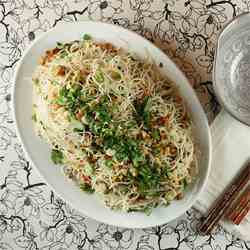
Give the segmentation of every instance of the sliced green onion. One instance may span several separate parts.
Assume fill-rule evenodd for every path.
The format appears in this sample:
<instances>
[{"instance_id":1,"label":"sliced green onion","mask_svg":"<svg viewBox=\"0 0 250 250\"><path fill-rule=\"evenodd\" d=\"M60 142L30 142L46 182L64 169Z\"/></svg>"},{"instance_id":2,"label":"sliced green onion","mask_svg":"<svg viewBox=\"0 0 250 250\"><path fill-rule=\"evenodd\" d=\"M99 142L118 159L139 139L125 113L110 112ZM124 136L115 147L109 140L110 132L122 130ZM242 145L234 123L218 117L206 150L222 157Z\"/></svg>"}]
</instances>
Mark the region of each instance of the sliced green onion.
<instances>
[{"instance_id":1,"label":"sliced green onion","mask_svg":"<svg viewBox=\"0 0 250 250\"><path fill-rule=\"evenodd\" d=\"M104 81L104 76L102 72L101 71L97 71L94 77L95 77L96 81L99 83L105 82Z\"/></svg>"}]
</instances>

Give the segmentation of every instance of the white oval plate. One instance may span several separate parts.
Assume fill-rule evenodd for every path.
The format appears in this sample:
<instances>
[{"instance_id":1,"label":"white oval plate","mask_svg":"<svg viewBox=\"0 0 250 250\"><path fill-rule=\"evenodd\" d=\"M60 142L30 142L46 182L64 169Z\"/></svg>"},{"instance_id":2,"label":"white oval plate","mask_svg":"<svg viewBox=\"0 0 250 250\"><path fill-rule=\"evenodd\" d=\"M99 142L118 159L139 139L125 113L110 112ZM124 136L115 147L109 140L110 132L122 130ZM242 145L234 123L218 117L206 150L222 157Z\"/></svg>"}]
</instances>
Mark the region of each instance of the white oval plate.
<instances>
[{"instance_id":1,"label":"white oval plate","mask_svg":"<svg viewBox=\"0 0 250 250\"><path fill-rule=\"evenodd\" d=\"M84 214L101 222L118 226L133 228L140 228L158 225L169 222L182 214L192 206L203 189L207 179L209 171L211 158L211 137L207 119L201 106L193 90L185 76L169 58L160 50L147 40L132 32L116 26L108 24L95 22L78 22L74 23L60 25L44 34L38 39L27 49L19 63L15 76L15 83L13 89L13 106L15 123L17 127L17 131L25 151L32 164L36 166L43 178L58 195ZM48 145L34 133L33 126L31 118L32 114L32 90L31 77L40 57L47 49L55 47L57 42L67 42L81 39L84 33L90 34L94 39L106 41L130 51L134 52L142 58L152 58L156 64L163 63L162 71L169 78L176 83L191 113L194 124L197 141L201 155L199 162L199 177L186 193L184 199L172 202L168 207L161 207L154 209L150 216L140 213L133 213L115 212L104 206L102 202L94 195L89 195L84 193L76 186L71 182L66 179L62 173L59 166L55 166L50 159L50 149Z\"/></svg>"}]
</instances>

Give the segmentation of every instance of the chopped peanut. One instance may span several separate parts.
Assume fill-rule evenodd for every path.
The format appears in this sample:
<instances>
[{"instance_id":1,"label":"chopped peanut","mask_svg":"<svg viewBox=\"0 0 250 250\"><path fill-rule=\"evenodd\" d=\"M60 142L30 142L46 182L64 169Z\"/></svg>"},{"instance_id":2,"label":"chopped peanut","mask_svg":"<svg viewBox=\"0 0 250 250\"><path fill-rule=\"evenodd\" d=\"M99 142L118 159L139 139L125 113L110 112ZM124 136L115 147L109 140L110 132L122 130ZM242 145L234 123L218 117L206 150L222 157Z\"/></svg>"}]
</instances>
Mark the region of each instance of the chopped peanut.
<instances>
[{"instance_id":1,"label":"chopped peanut","mask_svg":"<svg viewBox=\"0 0 250 250\"><path fill-rule=\"evenodd\" d=\"M169 120L169 116L162 116L164 117L160 117L158 120L158 124L161 125L165 125L166 126L168 124Z\"/></svg>"},{"instance_id":2,"label":"chopped peanut","mask_svg":"<svg viewBox=\"0 0 250 250\"><path fill-rule=\"evenodd\" d=\"M66 67L61 65L59 65L57 69L57 75L62 76L64 76L66 72Z\"/></svg>"},{"instance_id":3,"label":"chopped peanut","mask_svg":"<svg viewBox=\"0 0 250 250\"><path fill-rule=\"evenodd\" d=\"M81 119L83 116L83 112L84 111L80 110L76 113L76 117L78 120L82 120Z\"/></svg>"}]
</instances>

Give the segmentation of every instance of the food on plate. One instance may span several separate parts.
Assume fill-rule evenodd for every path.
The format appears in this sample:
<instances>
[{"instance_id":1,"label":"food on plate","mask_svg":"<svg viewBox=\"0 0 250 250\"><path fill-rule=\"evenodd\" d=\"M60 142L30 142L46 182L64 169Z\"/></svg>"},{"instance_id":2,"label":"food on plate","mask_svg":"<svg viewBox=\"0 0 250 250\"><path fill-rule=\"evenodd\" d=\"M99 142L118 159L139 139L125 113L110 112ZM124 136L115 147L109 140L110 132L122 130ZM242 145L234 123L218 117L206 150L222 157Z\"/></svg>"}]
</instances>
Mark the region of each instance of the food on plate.
<instances>
[{"instance_id":1,"label":"food on plate","mask_svg":"<svg viewBox=\"0 0 250 250\"><path fill-rule=\"evenodd\" d=\"M142 211L148 213L155 207L162 205L167 205L173 200L182 198L186 188L197 176L197 153L191 127L192 122L187 109L175 86L165 77L161 73L157 66L149 61L142 61L133 54L105 42L97 42L88 35L84 35L83 39L67 43L58 43L55 48L47 51L41 58L32 79L34 88L33 95L33 114L34 126L37 134L46 140L52 147L51 158L55 164L60 164L66 176L75 182L83 191L98 194L109 208L125 211Z\"/></svg>"}]
</instances>

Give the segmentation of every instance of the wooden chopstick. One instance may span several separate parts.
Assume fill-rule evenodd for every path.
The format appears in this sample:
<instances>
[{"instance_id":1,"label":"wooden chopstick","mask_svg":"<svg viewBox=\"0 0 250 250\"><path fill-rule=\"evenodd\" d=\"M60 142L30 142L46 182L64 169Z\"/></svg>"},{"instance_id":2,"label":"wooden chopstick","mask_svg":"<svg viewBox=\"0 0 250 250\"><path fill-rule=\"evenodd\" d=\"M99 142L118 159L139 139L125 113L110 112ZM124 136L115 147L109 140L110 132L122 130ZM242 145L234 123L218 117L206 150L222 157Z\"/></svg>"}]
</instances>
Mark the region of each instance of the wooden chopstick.
<instances>
[{"instance_id":1,"label":"wooden chopstick","mask_svg":"<svg viewBox=\"0 0 250 250\"><path fill-rule=\"evenodd\" d=\"M232 222L237 225L239 225L248 213L250 209L250 185L240 196L238 200L236 201L236 205L231 209L226 217Z\"/></svg>"},{"instance_id":2,"label":"wooden chopstick","mask_svg":"<svg viewBox=\"0 0 250 250\"><path fill-rule=\"evenodd\" d=\"M232 204L236 199L238 194L247 184L250 180L250 162L243 167L243 168L240 172L240 173L232 182L226 189L226 190L222 196L216 203L209 212L203 221L199 229L203 234L210 234L213 229L218 223L221 218L227 213L229 209Z\"/></svg>"},{"instance_id":3,"label":"wooden chopstick","mask_svg":"<svg viewBox=\"0 0 250 250\"><path fill-rule=\"evenodd\" d=\"M241 212L235 219L233 222L237 225L239 225L246 216L248 213L250 209L250 200L248 203Z\"/></svg>"}]
</instances>

